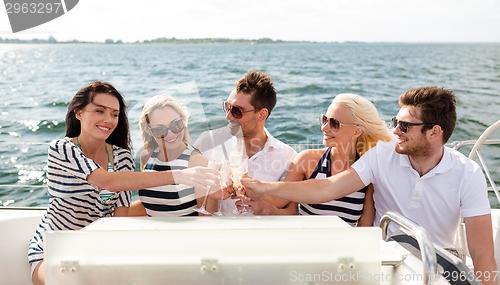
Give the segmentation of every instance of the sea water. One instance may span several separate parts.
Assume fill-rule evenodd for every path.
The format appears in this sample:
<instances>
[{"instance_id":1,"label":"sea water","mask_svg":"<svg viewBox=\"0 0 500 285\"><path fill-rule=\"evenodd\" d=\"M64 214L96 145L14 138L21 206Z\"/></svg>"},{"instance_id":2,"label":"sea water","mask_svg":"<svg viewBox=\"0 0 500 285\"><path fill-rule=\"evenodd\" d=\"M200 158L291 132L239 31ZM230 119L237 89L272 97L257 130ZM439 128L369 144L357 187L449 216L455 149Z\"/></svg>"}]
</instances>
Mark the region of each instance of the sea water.
<instances>
[{"instance_id":1,"label":"sea water","mask_svg":"<svg viewBox=\"0 0 500 285\"><path fill-rule=\"evenodd\" d=\"M190 113L190 130L193 141L205 128L220 127L226 123L220 102L227 98L237 80L249 70L264 71L272 77L278 93L278 102L265 127L277 138L290 144L321 144L322 135L318 121L319 115L325 112L334 95L347 92L359 94L374 102L386 123L398 112L397 96L411 88L429 85L441 86L454 90L459 100L457 127L450 141L477 138L486 127L500 118L500 44L441 44L367 43L295 44L148 45L141 44L106 45L102 44L1 44L0 50L0 206L46 206L48 198L44 184L48 142L63 137L65 133L64 119L69 101L79 88L90 81L99 80L110 82L123 94L127 102L135 155L141 149L141 143L138 128L139 115L144 102L152 96L166 90L170 93L189 94L189 96L179 95ZM490 147L485 153L498 183L500 178L499 147Z\"/></svg>"}]
</instances>

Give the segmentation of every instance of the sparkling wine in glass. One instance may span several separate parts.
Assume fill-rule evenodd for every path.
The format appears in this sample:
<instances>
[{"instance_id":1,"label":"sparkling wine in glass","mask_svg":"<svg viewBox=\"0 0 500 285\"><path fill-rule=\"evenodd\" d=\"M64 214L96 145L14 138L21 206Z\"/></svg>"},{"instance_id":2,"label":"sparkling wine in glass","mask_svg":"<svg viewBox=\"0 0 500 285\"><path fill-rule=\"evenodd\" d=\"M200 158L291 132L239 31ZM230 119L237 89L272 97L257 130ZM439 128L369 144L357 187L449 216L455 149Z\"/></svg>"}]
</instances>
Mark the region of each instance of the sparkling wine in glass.
<instances>
[{"instance_id":1,"label":"sparkling wine in glass","mask_svg":"<svg viewBox=\"0 0 500 285\"><path fill-rule=\"evenodd\" d=\"M221 189L227 186L226 183L226 182L230 176L229 162L227 159L222 165L220 170L221 174L221 183L220 187ZM222 211L222 201L224 200L219 200L218 203L218 210L212 214L215 216L224 216L224 214Z\"/></svg>"},{"instance_id":2,"label":"sparkling wine in glass","mask_svg":"<svg viewBox=\"0 0 500 285\"><path fill-rule=\"evenodd\" d=\"M209 193L212 187L208 186L206 191L202 205L200 208L195 208L194 210L199 213L201 213L207 215L212 215L212 213L208 212L206 209L206 204ZM209 161L208 164L207 168L214 169L220 171L222 164L223 163L213 161Z\"/></svg>"},{"instance_id":3,"label":"sparkling wine in glass","mask_svg":"<svg viewBox=\"0 0 500 285\"><path fill-rule=\"evenodd\" d=\"M237 187L237 189L241 188L241 180L248 171L248 161L247 157L240 152L229 152L229 162L230 174L233 181L233 185ZM253 213L253 211L247 209L245 204L243 203L243 199L241 199L243 208L237 213L240 215L249 215ZM238 189L237 195L241 197L243 196L243 193L240 193Z\"/></svg>"}]
</instances>

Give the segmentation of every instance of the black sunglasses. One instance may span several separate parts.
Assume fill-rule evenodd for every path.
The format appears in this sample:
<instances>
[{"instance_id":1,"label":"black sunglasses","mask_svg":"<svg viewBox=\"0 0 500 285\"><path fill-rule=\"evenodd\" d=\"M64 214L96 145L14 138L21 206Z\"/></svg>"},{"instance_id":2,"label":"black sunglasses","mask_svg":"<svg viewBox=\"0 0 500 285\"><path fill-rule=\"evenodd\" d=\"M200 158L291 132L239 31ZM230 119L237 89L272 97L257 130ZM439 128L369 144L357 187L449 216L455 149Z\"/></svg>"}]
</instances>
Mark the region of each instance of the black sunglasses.
<instances>
[{"instance_id":1,"label":"black sunglasses","mask_svg":"<svg viewBox=\"0 0 500 285\"><path fill-rule=\"evenodd\" d=\"M320 115L320 122L321 126L323 126L327 123L329 123L329 127L334 131L338 131L341 125L342 126L357 126L354 124L346 124L340 123L340 121L338 119L334 118L329 118L324 115Z\"/></svg>"},{"instance_id":2,"label":"black sunglasses","mask_svg":"<svg viewBox=\"0 0 500 285\"><path fill-rule=\"evenodd\" d=\"M174 133L179 133L184 129L184 125L181 119L180 118L171 122L168 127L163 125L158 125L149 129L152 131L153 136L160 139L166 137L169 131L173 132Z\"/></svg>"},{"instance_id":3,"label":"black sunglasses","mask_svg":"<svg viewBox=\"0 0 500 285\"><path fill-rule=\"evenodd\" d=\"M222 101L222 106L223 110L226 114L229 112L231 112L231 114L234 118L239 119L240 119L243 117L243 113L251 112L256 110L256 108L255 108L251 110L242 111L244 110L240 107L231 105L226 101Z\"/></svg>"},{"instance_id":4,"label":"black sunglasses","mask_svg":"<svg viewBox=\"0 0 500 285\"><path fill-rule=\"evenodd\" d=\"M399 120L395 117L393 117L392 120L392 127L395 128L399 125L399 128L401 132L405 133L407 132L409 127L414 126L433 126L437 124L429 123L414 123L402 121Z\"/></svg>"}]
</instances>

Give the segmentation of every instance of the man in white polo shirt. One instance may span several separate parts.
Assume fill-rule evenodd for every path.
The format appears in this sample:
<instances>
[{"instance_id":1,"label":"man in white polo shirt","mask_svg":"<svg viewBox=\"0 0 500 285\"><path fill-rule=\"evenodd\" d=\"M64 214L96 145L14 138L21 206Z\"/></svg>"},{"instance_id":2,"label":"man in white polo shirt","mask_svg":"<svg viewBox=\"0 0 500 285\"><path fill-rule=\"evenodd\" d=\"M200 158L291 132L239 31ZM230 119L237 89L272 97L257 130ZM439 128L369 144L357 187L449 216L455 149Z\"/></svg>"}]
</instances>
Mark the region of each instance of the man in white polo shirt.
<instances>
[{"instance_id":1,"label":"man in white polo shirt","mask_svg":"<svg viewBox=\"0 0 500 285\"><path fill-rule=\"evenodd\" d=\"M486 182L481 170L477 164L460 153L444 146L454 130L456 121L456 98L452 91L436 87L421 87L406 92L399 96L400 111L392 121L397 140L392 142L380 142L353 164L351 169L323 180L310 180L293 183L267 183L246 179L242 181L249 196L267 194L301 203L319 203L345 196L368 184L373 183L376 213L374 224L378 225L381 216L388 211L398 212L426 229L435 243L444 248L452 248L462 212L464 218L468 245L477 276L485 284L496 284L497 280L486 280L485 275L495 276L496 264L494 257L491 217Z\"/></svg>"},{"instance_id":2,"label":"man in white polo shirt","mask_svg":"<svg viewBox=\"0 0 500 285\"><path fill-rule=\"evenodd\" d=\"M244 152L248 158L248 176L264 181L279 181L284 177L290 163L296 154L295 150L272 136L264 126L277 101L276 92L270 77L265 74L253 71L249 71L236 83L236 87L230 94L227 100L222 102L222 107L228 121L228 125L222 128L202 133L194 145L208 160L221 161L228 160L230 152L235 151ZM287 213L272 204L273 199L264 197L253 199L247 209L257 215ZM221 201L223 215L237 215L238 211L234 199L226 199ZM297 203L291 202L285 208L295 208L296 213Z\"/></svg>"}]
</instances>

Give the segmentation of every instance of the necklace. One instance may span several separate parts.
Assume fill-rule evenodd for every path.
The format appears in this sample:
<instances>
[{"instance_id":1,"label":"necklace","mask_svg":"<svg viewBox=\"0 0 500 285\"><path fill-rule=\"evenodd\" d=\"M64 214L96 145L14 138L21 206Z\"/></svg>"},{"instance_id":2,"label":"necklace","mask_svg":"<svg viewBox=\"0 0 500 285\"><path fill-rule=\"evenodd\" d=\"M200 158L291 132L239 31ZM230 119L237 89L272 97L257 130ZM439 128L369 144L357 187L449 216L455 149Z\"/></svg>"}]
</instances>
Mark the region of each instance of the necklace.
<instances>
[{"instance_id":1,"label":"necklace","mask_svg":"<svg viewBox=\"0 0 500 285\"><path fill-rule=\"evenodd\" d=\"M107 168L108 172L113 172L114 169L112 163L111 165L110 156L108 150L107 145L105 145L105 150L107 157ZM80 150L81 150L81 144L79 140L79 137L77 137L77 145Z\"/></svg>"}]
</instances>

